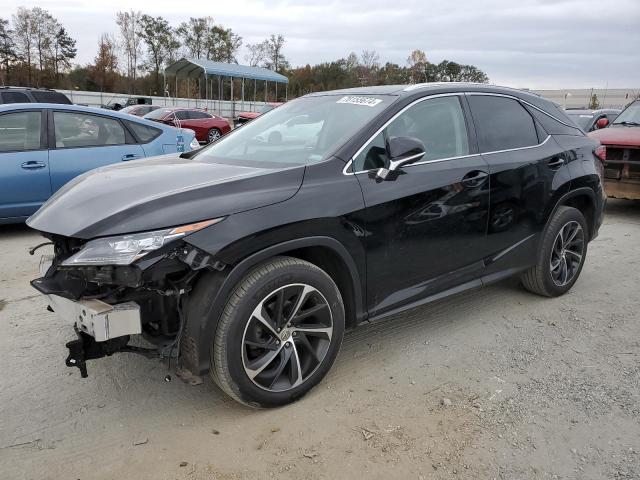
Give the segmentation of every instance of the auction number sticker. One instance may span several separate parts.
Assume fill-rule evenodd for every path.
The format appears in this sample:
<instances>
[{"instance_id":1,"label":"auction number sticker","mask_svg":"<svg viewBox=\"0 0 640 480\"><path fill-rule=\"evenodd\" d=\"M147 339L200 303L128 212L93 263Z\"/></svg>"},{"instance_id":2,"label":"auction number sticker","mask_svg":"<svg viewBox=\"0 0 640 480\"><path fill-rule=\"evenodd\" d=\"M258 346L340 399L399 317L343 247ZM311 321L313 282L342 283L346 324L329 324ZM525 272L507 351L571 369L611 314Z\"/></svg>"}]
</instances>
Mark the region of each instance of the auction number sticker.
<instances>
[{"instance_id":1,"label":"auction number sticker","mask_svg":"<svg viewBox=\"0 0 640 480\"><path fill-rule=\"evenodd\" d=\"M335 103L344 104L348 104L361 105L366 106L373 107L377 105L382 102L382 99L373 98L371 97L349 96L345 96L340 99Z\"/></svg>"}]
</instances>

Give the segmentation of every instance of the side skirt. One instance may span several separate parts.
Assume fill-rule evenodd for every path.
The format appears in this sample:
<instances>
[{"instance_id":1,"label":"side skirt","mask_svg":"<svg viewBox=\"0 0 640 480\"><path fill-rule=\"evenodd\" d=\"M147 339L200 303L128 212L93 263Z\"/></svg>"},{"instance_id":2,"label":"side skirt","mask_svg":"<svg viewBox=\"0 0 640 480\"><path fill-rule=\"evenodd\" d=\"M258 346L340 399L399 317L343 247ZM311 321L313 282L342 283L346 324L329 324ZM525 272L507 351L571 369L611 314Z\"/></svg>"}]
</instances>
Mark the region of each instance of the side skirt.
<instances>
[{"instance_id":1,"label":"side skirt","mask_svg":"<svg viewBox=\"0 0 640 480\"><path fill-rule=\"evenodd\" d=\"M511 268L496 272L443 291L395 309L388 311L376 316L372 317L358 324L378 322L388 317L397 315L414 308L426 305L433 302L471 290L478 289L516 275L524 271L530 267L523 267L519 268Z\"/></svg>"}]
</instances>

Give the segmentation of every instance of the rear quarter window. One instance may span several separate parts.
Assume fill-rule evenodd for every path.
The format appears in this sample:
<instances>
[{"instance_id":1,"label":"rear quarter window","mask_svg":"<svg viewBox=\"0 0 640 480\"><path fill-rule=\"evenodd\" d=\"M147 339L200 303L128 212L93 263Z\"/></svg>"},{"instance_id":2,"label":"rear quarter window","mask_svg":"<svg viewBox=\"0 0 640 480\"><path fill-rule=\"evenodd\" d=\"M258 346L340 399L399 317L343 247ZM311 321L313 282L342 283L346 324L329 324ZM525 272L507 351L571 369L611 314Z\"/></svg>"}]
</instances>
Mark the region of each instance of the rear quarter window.
<instances>
[{"instance_id":1,"label":"rear quarter window","mask_svg":"<svg viewBox=\"0 0 640 480\"><path fill-rule=\"evenodd\" d=\"M148 143L150 142L162 134L162 130L152 127L135 122L129 121L124 121L130 129L134 134L140 143Z\"/></svg>"},{"instance_id":2,"label":"rear quarter window","mask_svg":"<svg viewBox=\"0 0 640 480\"><path fill-rule=\"evenodd\" d=\"M542 112L536 108L526 105L527 109L540 124L549 135L575 135L582 136L584 135L578 126L570 126L575 122L558 109L554 111L548 112L548 114Z\"/></svg>"}]
</instances>

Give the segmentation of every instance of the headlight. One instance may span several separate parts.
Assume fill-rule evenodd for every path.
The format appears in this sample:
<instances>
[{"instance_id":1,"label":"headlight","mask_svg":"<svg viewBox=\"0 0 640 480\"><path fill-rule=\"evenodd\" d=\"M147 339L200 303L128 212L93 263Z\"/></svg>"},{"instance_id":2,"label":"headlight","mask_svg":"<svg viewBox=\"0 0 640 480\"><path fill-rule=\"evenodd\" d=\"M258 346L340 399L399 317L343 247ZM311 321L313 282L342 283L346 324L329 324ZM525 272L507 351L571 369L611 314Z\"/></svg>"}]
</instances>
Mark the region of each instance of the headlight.
<instances>
[{"instance_id":1,"label":"headlight","mask_svg":"<svg viewBox=\"0 0 640 480\"><path fill-rule=\"evenodd\" d=\"M62 266L95 265L128 265L150 252L160 248L169 242L219 222L222 218L210 220L168 229L118 236L101 238L89 241L80 251L62 262Z\"/></svg>"},{"instance_id":2,"label":"headlight","mask_svg":"<svg viewBox=\"0 0 640 480\"><path fill-rule=\"evenodd\" d=\"M197 139L197 138L194 137L190 143L190 147L192 150L196 150L196 149L200 148L200 145Z\"/></svg>"}]
</instances>

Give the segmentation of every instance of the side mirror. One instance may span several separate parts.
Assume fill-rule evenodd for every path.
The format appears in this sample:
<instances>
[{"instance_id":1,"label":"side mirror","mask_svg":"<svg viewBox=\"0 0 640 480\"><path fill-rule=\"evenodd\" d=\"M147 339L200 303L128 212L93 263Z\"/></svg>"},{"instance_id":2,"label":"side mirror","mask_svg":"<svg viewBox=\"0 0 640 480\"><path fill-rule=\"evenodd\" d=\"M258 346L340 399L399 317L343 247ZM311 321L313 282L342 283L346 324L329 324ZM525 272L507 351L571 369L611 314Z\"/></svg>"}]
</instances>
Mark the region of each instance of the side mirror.
<instances>
[{"instance_id":1,"label":"side mirror","mask_svg":"<svg viewBox=\"0 0 640 480\"><path fill-rule=\"evenodd\" d=\"M403 166L414 162L423 157L426 152L424 143L419 139L412 137L390 137L387 145L390 156L390 159L388 168L380 168L377 172L377 176L383 180L387 178L390 172L396 171Z\"/></svg>"},{"instance_id":2,"label":"side mirror","mask_svg":"<svg viewBox=\"0 0 640 480\"><path fill-rule=\"evenodd\" d=\"M609 124L608 118L604 117L597 120L596 125L597 129L601 129L607 127Z\"/></svg>"}]
</instances>

